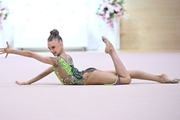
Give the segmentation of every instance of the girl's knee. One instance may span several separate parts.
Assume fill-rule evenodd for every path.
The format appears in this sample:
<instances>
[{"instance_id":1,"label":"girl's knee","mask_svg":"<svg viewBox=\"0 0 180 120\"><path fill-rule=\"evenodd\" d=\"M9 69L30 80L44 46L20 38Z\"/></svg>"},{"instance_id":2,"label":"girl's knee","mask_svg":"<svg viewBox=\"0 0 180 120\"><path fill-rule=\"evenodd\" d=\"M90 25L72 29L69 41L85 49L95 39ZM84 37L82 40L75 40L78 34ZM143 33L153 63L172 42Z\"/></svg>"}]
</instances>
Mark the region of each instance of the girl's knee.
<instances>
[{"instance_id":1,"label":"girl's knee","mask_svg":"<svg viewBox=\"0 0 180 120\"><path fill-rule=\"evenodd\" d=\"M131 77L130 76L122 78L122 84L130 84L131 82Z\"/></svg>"},{"instance_id":2,"label":"girl's knee","mask_svg":"<svg viewBox=\"0 0 180 120\"><path fill-rule=\"evenodd\" d=\"M126 79L128 85L129 84L131 83L131 77L130 76L126 78L127 80Z\"/></svg>"}]
</instances>

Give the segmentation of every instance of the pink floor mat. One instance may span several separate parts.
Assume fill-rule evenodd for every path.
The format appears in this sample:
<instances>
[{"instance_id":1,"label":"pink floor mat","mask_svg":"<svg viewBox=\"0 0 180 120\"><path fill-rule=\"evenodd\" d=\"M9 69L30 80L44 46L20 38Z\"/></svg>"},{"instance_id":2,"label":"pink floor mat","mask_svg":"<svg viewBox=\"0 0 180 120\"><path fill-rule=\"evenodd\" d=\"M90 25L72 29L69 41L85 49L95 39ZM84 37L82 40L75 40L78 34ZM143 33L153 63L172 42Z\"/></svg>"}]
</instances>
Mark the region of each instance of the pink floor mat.
<instances>
[{"instance_id":1,"label":"pink floor mat","mask_svg":"<svg viewBox=\"0 0 180 120\"><path fill-rule=\"evenodd\" d=\"M6 60L2 54L0 58L0 120L136 120L180 120L180 84L162 84L154 82L141 80L133 80L130 85L109 86L99 85L75 86L62 85L53 73L34 84L25 86L19 86L14 83L17 80L22 81L26 81L40 73L50 66L29 58L25 58L20 56L10 55ZM180 78L180 53L147 53L119 52L117 53L128 70L132 70L136 69L141 70L155 74L167 73L172 78ZM101 52L66 52L72 56L76 67L82 70L92 66L102 70L115 70L110 56ZM48 53L39 53L46 56L52 56Z\"/></svg>"}]
</instances>

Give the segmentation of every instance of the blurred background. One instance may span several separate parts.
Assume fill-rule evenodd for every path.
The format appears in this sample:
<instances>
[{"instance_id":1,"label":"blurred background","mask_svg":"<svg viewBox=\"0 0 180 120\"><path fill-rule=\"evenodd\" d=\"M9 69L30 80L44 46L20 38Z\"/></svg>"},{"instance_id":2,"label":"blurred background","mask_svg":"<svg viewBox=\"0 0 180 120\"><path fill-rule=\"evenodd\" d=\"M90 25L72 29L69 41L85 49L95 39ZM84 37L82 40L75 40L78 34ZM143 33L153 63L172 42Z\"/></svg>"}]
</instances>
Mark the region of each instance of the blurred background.
<instances>
[{"instance_id":1,"label":"blurred background","mask_svg":"<svg viewBox=\"0 0 180 120\"><path fill-rule=\"evenodd\" d=\"M163 1L165 0L140 0L136 1L132 0L125 0L126 4L125 3L124 7L127 11L130 16L128 20L124 17L119 20L114 21L114 29L110 28L105 21L100 18L96 14L99 4L104 0L70 0L66 1L62 0L48 0L44 1L30 0L1 0L1 3L7 7L9 11L9 14L6 20L2 22L2 28L0 31L0 46L5 48L5 41L9 41L9 43L15 48L22 49L29 49L38 50L40 49L47 50L47 40L49 33L52 29L58 29L62 38L63 38L65 49L75 49L86 50L90 51L93 50L98 51L103 50L104 46L101 40L102 35L106 36L113 44L117 50L122 51L180 51L180 0Z\"/></svg>"},{"instance_id":2,"label":"blurred background","mask_svg":"<svg viewBox=\"0 0 180 120\"><path fill-rule=\"evenodd\" d=\"M8 41L14 49L28 49L39 52L43 55L52 56L50 52L47 52L47 39L52 29L58 29L60 34L63 39L65 49L71 49L66 53L71 55L76 66L80 71L90 67L94 67L101 70L115 70L114 65L110 56L99 51L104 51L104 44L101 39L102 35L106 36L112 43L115 47L119 56L127 70L142 70L157 75L163 73L167 73L170 78L179 78L180 64L180 0L126 0L124 6L126 13L130 15L129 19L123 17L119 20L113 21L114 27L113 29L104 21L96 13L100 4L104 0L1 0L0 8L4 8L2 4L8 9L9 14L6 20L2 21L1 11L0 14L0 47L6 47L5 41ZM180 84L161 84L151 81L132 80L132 85L124 85L119 87L111 86L67 86L63 87L55 75L51 74L34 84L20 87L13 82L17 81L26 81L36 76L50 66L48 65L26 57L18 57L15 55L9 55L8 59L4 59L4 55L0 55L0 108L0 120L57 120L62 119L94 120L98 119L103 120L118 120L122 119L129 120L180 120L180 114L177 112L180 111ZM87 50L86 53L81 51Z\"/></svg>"}]
</instances>

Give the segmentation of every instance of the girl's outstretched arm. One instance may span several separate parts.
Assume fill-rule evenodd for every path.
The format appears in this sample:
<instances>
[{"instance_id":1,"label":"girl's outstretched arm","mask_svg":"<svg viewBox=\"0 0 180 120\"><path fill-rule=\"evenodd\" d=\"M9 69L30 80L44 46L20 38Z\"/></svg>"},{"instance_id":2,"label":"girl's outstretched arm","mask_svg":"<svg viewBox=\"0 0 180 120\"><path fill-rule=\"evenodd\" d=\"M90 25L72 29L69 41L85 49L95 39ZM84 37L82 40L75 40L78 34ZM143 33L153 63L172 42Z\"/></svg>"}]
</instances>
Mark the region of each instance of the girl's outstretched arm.
<instances>
[{"instance_id":1,"label":"girl's outstretched arm","mask_svg":"<svg viewBox=\"0 0 180 120\"><path fill-rule=\"evenodd\" d=\"M8 43L9 42L6 42L7 46L7 48L0 48L0 54L2 54L6 53L5 59L8 55L9 54L14 54L23 56L28 57L34 58L35 59L41 62L52 65L56 65L55 64L56 61L53 59L49 57L45 57L30 51L25 50L21 51L23 50L15 50L10 47Z\"/></svg>"},{"instance_id":2,"label":"girl's outstretched arm","mask_svg":"<svg viewBox=\"0 0 180 120\"><path fill-rule=\"evenodd\" d=\"M15 83L19 85L29 85L40 80L41 79L53 72L53 66L50 67L35 77L25 82L21 82L17 81Z\"/></svg>"}]
</instances>

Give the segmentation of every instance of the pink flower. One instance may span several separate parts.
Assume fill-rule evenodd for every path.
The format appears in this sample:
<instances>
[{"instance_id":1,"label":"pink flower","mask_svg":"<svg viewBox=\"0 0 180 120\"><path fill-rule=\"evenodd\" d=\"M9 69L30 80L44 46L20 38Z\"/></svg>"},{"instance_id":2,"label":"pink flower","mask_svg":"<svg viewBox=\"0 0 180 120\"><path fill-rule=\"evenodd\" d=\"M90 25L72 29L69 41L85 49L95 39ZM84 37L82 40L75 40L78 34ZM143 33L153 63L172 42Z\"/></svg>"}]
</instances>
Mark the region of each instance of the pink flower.
<instances>
[{"instance_id":1,"label":"pink flower","mask_svg":"<svg viewBox=\"0 0 180 120\"><path fill-rule=\"evenodd\" d=\"M107 19L105 18L105 14L102 15L103 20Z\"/></svg>"},{"instance_id":2,"label":"pink flower","mask_svg":"<svg viewBox=\"0 0 180 120\"><path fill-rule=\"evenodd\" d=\"M107 20L107 24L110 25L111 28L114 28L114 25L112 19L108 18Z\"/></svg>"},{"instance_id":3,"label":"pink flower","mask_svg":"<svg viewBox=\"0 0 180 120\"><path fill-rule=\"evenodd\" d=\"M122 17L122 11L118 12L117 16L120 18Z\"/></svg>"},{"instance_id":4,"label":"pink flower","mask_svg":"<svg viewBox=\"0 0 180 120\"><path fill-rule=\"evenodd\" d=\"M112 5L110 5L108 6L108 10L110 13L114 13L114 9Z\"/></svg>"},{"instance_id":5,"label":"pink flower","mask_svg":"<svg viewBox=\"0 0 180 120\"><path fill-rule=\"evenodd\" d=\"M111 12L107 11L105 17L106 18L110 18L110 13Z\"/></svg>"},{"instance_id":6,"label":"pink flower","mask_svg":"<svg viewBox=\"0 0 180 120\"><path fill-rule=\"evenodd\" d=\"M109 3L107 2L105 2L101 5L100 10L104 10L104 8L108 7Z\"/></svg>"},{"instance_id":7,"label":"pink flower","mask_svg":"<svg viewBox=\"0 0 180 120\"><path fill-rule=\"evenodd\" d=\"M105 20L110 27L113 28L114 26L113 24L114 20L112 19L117 18L121 18L124 14L125 10L124 10L123 6L124 2L122 1L123 3L120 3L121 0L103 0L103 3L101 3L98 9L97 14L101 16L103 20Z\"/></svg>"},{"instance_id":8,"label":"pink flower","mask_svg":"<svg viewBox=\"0 0 180 120\"><path fill-rule=\"evenodd\" d=\"M114 7L114 10L117 12L119 12L121 8L122 7L118 4L117 3Z\"/></svg>"},{"instance_id":9,"label":"pink flower","mask_svg":"<svg viewBox=\"0 0 180 120\"><path fill-rule=\"evenodd\" d=\"M4 20L5 14L0 14L0 19L3 20Z\"/></svg>"}]
</instances>

